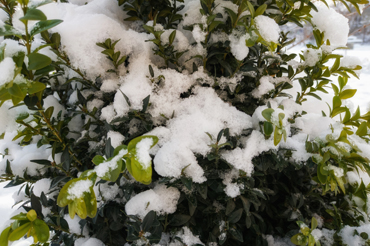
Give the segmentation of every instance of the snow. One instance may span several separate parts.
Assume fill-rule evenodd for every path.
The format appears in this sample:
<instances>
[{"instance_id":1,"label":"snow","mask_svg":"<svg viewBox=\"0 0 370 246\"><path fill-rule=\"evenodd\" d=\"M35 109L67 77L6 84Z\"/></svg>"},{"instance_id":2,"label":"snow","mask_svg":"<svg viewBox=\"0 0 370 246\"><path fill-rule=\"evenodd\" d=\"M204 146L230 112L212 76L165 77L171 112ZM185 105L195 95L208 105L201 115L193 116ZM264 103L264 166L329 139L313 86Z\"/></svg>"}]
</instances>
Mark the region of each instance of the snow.
<instances>
[{"instance_id":1,"label":"snow","mask_svg":"<svg viewBox=\"0 0 370 246\"><path fill-rule=\"evenodd\" d=\"M127 153L127 149L123 149L119 151L119 153L110 160L99 164L100 165L95 166L94 170L96 173L98 177L104 177L105 175L109 175L109 172L117 168L117 162Z\"/></svg>"},{"instance_id":2,"label":"snow","mask_svg":"<svg viewBox=\"0 0 370 246\"><path fill-rule=\"evenodd\" d=\"M270 77L268 76L264 76L260 78L260 84L257 88L252 91L252 95L256 98L260 98L262 95L266 94L272 90L276 89L275 88L275 87L270 81Z\"/></svg>"},{"instance_id":3,"label":"snow","mask_svg":"<svg viewBox=\"0 0 370 246\"><path fill-rule=\"evenodd\" d=\"M125 210L128 215L138 215L142 220L148 212L152 210L160 214L171 214L175 212L177 207L177 202L180 197L180 192L176 188L172 187L167 188L164 184L157 184L154 188L140 193L131 198L125 205Z\"/></svg>"},{"instance_id":4,"label":"snow","mask_svg":"<svg viewBox=\"0 0 370 246\"><path fill-rule=\"evenodd\" d=\"M349 30L348 19L342 15L338 13L333 9L329 9L328 7L323 4L316 4L318 12L311 10L310 14L312 15L312 22L315 28L316 28L322 32L324 32L324 41L329 40L331 45L337 46L341 46L345 47L347 43L348 33L349 35Z\"/></svg>"},{"instance_id":5,"label":"snow","mask_svg":"<svg viewBox=\"0 0 370 246\"><path fill-rule=\"evenodd\" d=\"M49 192L49 190L51 183L51 179L47 178L45 178L38 180L33 186L33 190L32 190L35 196L40 197L43 191L46 196Z\"/></svg>"},{"instance_id":6,"label":"snow","mask_svg":"<svg viewBox=\"0 0 370 246\"><path fill-rule=\"evenodd\" d=\"M362 232L366 232L368 236L370 233L370 224L367 224L357 227L346 226L341 230L339 234L342 238L343 242L344 243L348 245L354 246L358 246L365 245L366 240L359 236ZM355 229L358 233L358 235L355 235Z\"/></svg>"},{"instance_id":7,"label":"snow","mask_svg":"<svg viewBox=\"0 0 370 246\"><path fill-rule=\"evenodd\" d=\"M15 64L12 58L8 57L7 57L2 61L0 63L0 72L2 76L0 78L0 86L2 86L6 84L7 83L12 81L14 77L14 74Z\"/></svg>"},{"instance_id":8,"label":"snow","mask_svg":"<svg viewBox=\"0 0 370 246\"><path fill-rule=\"evenodd\" d=\"M245 34L240 37L239 36L234 30L233 32L229 37L231 43L230 44L231 51L235 58L240 61L246 58L249 52L249 48L246 45L246 40L250 38L250 36L249 34Z\"/></svg>"},{"instance_id":9,"label":"snow","mask_svg":"<svg viewBox=\"0 0 370 246\"><path fill-rule=\"evenodd\" d=\"M125 138L121 133L114 131L110 130L107 135L107 139L109 138L111 139L111 143L112 147L116 148L117 147L121 145L122 145L123 142Z\"/></svg>"},{"instance_id":10,"label":"snow","mask_svg":"<svg viewBox=\"0 0 370 246\"><path fill-rule=\"evenodd\" d=\"M101 91L108 92L112 92L116 91L119 87L119 81L117 80L111 79L108 79L104 80L101 87L100 88Z\"/></svg>"},{"instance_id":11,"label":"snow","mask_svg":"<svg viewBox=\"0 0 370 246\"><path fill-rule=\"evenodd\" d=\"M115 199L117 195L122 193L122 191L119 186L115 183L113 185L109 185L108 181L104 183L100 183L94 186L94 191L97 197L97 200L101 200L106 202L108 201L115 200ZM99 182L100 179L98 179L96 183Z\"/></svg>"},{"instance_id":12,"label":"snow","mask_svg":"<svg viewBox=\"0 0 370 246\"><path fill-rule=\"evenodd\" d=\"M150 167L152 158L151 158L149 154L149 150L153 144L153 139L151 138L145 138L139 142L136 146L136 152L138 160L142 166L143 169L148 169L146 168Z\"/></svg>"},{"instance_id":13,"label":"snow","mask_svg":"<svg viewBox=\"0 0 370 246\"><path fill-rule=\"evenodd\" d=\"M278 149L273 143L273 139L268 139L266 140L264 136L261 132L257 131L253 131L245 143L246 148L241 148L239 147L233 150L229 151L225 151L222 155L224 159L237 169L244 171L249 177L253 173L254 167L252 160L254 157L260 154L265 151L272 149Z\"/></svg>"},{"instance_id":14,"label":"snow","mask_svg":"<svg viewBox=\"0 0 370 246\"><path fill-rule=\"evenodd\" d=\"M94 185L92 181L88 179L84 180L79 180L69 187L68 191L68 199L72 200L80 198L85 194L83 193L89 192L91 187Z\"/></svg>"},{"instance_id":15,"label":"snow","mask_svg":"<svg viewBox=\"0 0 370 246\"><path fill-rule=\"evenodd\" d=\"M362 62L359 57L353 56L346 56L342 58L340 62L340 66L343 67L354 69L355 68L362 65Z\"/></svg>"},{"instance_id":16,"label":"snow","mask_svg":"<svg viewBox=\"0 0 370 246\"><path fill-rule=\"evenodd\" d=\"M90 237L92 238L79 238L75 241L74 245L77 246L105 246L105 244L103 242L96 238Z\"/></svg>"},{"instance_id":17,"label":"snow","mask_svg":"<svg viewBox=\"0 0 370 246\"><path fill-rule=\"evenodd\" d=\"M205 245L200 241L199 236L195 236L188 227L184 226L180 231L176 233L176 237L178 237L181 239L182 243L189 246L196 245ZM170 246L174 246L178 244L172 243L168 245Z\"/></svg>"},{"instance_id":18,"label":"snow","mask_svg":"<svg viewBox=\"0 0 370 246\"><path fill-rule=\"evenodd\" d=\"M61 111L62 113L61 115L63 120L63 117L66 112L65 108L59 103L57 98L51 94L44 99L44 108L47 109L50 107L54 107L54 110L52 115L51 118L57 118L58 113Z\"/></svg>"},{"instance_id":19,"label":"snow","mask_svg":"<svg viewBox=\"0 0 370 246\"><path fill-rule=\"evenodd\" d=\"M305 62L304 65L312 67L313 65L314 67L316 63L319 62L322 56L322 54L321 49L317 49L309 48L303 52L304 58L305 58Z\"/></svg>"},{"instance_id":20,"label":"snow","mask_svg":"<svg viewBox=\"0 0 370 246\"><path fill-rule=\"evenodd\" d=\"M70 232L75 234L77 235L81 235L88 236L88 231L87 227L85 227L82 229L81 230L81 225L78 223L82 220L77 216L75 216L72 220L69 215L70 214L65 214L63 218L67 221L69 228Z\"/></svg>"},{"instance_id":21,"label":"snow","mask_svg":"<svg viewBox=\"0 0 370 246\"><path fill-rule=\"evenodd\" d=\"M209 138L204 132L208 132L212 135L216 135L221 129L230 128L230 135L239 134L243 131L241 130L251 127L251 117L239 111L222 101L215 93L212 89L198 87L194 89L194 95L184 101L177 107L175 119L168 121L169 136L165 137L170 140L165 142L159 141L160 148L156 154L154 160L154 167L157 173L162 176L180 178L182 172L188 177L192 178L193 182L200 183L205 182L204 172L197 162L194 154L196 153L205 156L211 151ZM150 132L149 135L154 134ZM183 171L186 166L187 168Z\"/></svg>"},{"instance_id":22,"label":"snow","mask_svg":"<svg viewBox=\"0 0 370 246\"><path fill-rule=\"evenodd\" d=\"M254 19L256 27L257 28L259 33L263 39L267 42L279 43L278 42L280 30L280 29L278 25L275 21L275 20L268 17L266 16L260 15L254 18Z\"/></svg>"}]
</instances>

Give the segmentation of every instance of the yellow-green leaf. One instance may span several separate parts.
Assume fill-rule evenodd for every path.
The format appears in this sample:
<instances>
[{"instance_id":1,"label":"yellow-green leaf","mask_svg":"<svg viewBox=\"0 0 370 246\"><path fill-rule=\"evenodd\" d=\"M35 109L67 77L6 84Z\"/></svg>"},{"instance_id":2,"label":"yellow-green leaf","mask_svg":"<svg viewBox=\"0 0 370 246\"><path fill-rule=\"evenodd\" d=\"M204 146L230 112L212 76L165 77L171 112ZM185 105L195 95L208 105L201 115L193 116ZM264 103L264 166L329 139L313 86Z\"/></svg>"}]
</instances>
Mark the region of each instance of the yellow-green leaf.
<instances>
[{"instance_id":1,"label":"yellow-green leaf","mask_svg":"<svg viewBox=\"0 0 370 246\"><path fill-rule=\"evenodd\" d=\"M28 222L26 223L12 231L9 236L9 241L16 241L23 237L28 231L31 227L32 226L31 222Z\"/></svg>"},{"instance_id":2,"label":"yellow-green leaf","mask_svg":"<svg viewBox=\"0 0 370 246\"><path fill-rule=\"evenodd\" d=\"M41 242L42 243L44 243L48 241L50 235L49 228L46 223L43 220L37 219L33 222L33 227L35 231L36 237L37 235L37 240Z\"/></svg>"},{"instance_id":3,"label":"yellow-green leaf","mask_svg":"<svg viewBox=\"0 0 370 246\"><path fill-rule=\"evenodd\" d=\"M342 91L339 95L340 99L348 99L353 97L357 91L357 89L349 89Z\"/></svg>"},{"instance_id":4,"label":"yellow-green leaf","mask_svg":"<svg viewBox=\"0 0 370 246\"><path fill-rule=\"evenodd\" d=\"M367 133L367 122L365 121L363 121L358 128L358 130L356 132L357 135L360 136L365 136Z\"/></svg>"},{"instance_id":5,"label":"yellow-green leaf","mask_svg":"<svg viewBox=\"0 0 370 246\"><path fill-rule=\"evenodd\" d=\"M33 209L31 209L27 214L27 216L28 220L32 222L33 221L37 219L37 214L35 210Z\"/></svg>"},{"instance_id":6,"label":"yellow-green leaf","mask_svg":"<svg viewBox=\"0 0 370 246\"><path fill-rule=\"evenodd\" d=\"M10 226L6 228L5 228L0 235L0 245L3 246L8 246L8 239L10 232L11 228Z\"/></svg>"}]
</instances>

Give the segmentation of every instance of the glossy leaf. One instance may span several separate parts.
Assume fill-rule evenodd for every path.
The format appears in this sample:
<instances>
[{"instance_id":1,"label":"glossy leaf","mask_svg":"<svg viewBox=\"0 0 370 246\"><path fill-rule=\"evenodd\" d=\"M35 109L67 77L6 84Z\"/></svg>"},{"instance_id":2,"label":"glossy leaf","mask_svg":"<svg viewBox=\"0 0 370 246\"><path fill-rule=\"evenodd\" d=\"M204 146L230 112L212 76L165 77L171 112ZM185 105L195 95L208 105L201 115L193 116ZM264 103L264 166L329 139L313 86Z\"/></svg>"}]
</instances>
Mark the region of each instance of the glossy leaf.
<instances>
[{"instance_id":1,"label":"glossy leaf","mask_svg":"<svg viewBox=\"0 0 370 246\"><path fill-rule=\"evenodd\" d=\"M19 19L20 20L23 22L31 20L38 20L45 21L47 18L44 13L40 10L35 8L29 8L24 16Z\"/></svg>"},{"instance_id":2,"label":"glossy leaf","mask_svg":"<svg viewBox=\"0 0 370 246\"><path fill-rule=\"evenodd\" d=\"M58 25L64 21L61 20L43 20L45 21L40 21L36 23L30 32L31 36L31 37L35 36L35 35L52 28Z\"/></svg>"},{"instance_id":3,"label":"glossy leaf","mask_svg":"<svg viewBox=\"0 0 370 246\"><path fill-rule=\"evenodd\" d=\"M25 236L31 227L32 226L31 222L28 222L26 223L12 231L9 236L9 241L16 241Z\"/></svg>"},{"instance_id":4,"label":"glossy leaf","mask_svg":"<svg viewBox=\"0 0 370 246\"><path fill-rule=\"evenodd\" d=\"M48 56L38 53L32 53L28 55L29 62L28 63L28 69L31 70L36 70L41 69L51 64L52 62L51 58L48 57Z\"/></svg>"},{"instance_id":5,"label":"glossy leaf","mask_svg":"<svg viewBox=\"0 0 370 246\"><path fill-rule=\"evenodd\" d=\"M0 245L5 246L9 245L8 244L8 239L10 232L11 228L10 226L6 228L1 232L0 237Z\"/></svg>"},{"instance_id":6,"label":"glossy leaf","mask_svg":"<svg viewBox=\"0 0 370 246\"><path fill-rule=\"evenodd\" d=\"M37 215L35 210L33 209L31 209L27 214L27 216L28 220L32 222L33 221L37 219Z\"/></svg>"},{"instance_id":7,"label":"glossy leaf","mask_svg":"<svg viewBox=\"0 0 370 246\"><path fill-rule=\"evenodd\" d=\"M11 26L5 24L1 27L0 28L0 36L15 36L21 39L22 37L22 33Z\"/></svg>"},{"instance_id":8,"label":"glossy leaf","mask_svg":"<svg viewBox=\"0 0 370 246\"><path fill-rule=\"evenodd\" d=\"M268 108L262 111L262 115L267 121L271 122L271 118L272 114L274 111L274 109L270 108Z\"/></svg>"},{"instance_id":9,"label":"glossy leaf","mask_svg":"<svg viewBox=\"0 0 370 246\"><path fill-rule=\"evenodd\" d=\"M50 235L49 228L46 223L43 220L37 219L33 222L33 225L38 242L39 241L42 243L44 243L48 241Z\"/></svg>"}]
</instances>

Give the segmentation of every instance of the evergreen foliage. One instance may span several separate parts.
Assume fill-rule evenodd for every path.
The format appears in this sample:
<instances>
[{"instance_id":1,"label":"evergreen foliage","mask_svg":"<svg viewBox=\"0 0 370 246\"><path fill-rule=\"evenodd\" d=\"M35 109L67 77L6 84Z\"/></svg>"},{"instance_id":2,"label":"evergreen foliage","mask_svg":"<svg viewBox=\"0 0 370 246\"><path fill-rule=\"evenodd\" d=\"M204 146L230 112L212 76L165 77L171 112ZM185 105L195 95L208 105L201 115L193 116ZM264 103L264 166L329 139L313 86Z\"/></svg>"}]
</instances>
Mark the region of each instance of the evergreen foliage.
<instances>
[{"instance_id":1,"label":"evergreen foliage","mask_svg":"<svg viewBox=\"0 0 370 246\"><path fill-rule=\"evenodd\" d=\"M39 8L54 1L0 0L0 5L9 18L0 27L0 36L5 37L0 47L0 66L9 60L14 63L14 70L8 80L0 84L0 105L12 104L10 110L23 107L28 109L16 117L13 124L17 124L17 135L4 132L2 141L15 142L21 149L36 143L38 151L50 150L51 158L30 159L38 168L26 168L21 175L14 172L10 147L5 148L1 180L10 181L6 187L21 185L26 198L21 206L25 210L16 215L0 235L0 245L5 246L23 237L33 236L35 245L73 245L84 236L98 238L103 244L112 246L133 245L273 245L273 239L289 238L294 245L347 245L341 232L346 226L359 227L369 221L368 200L369 188L363 181L351 182L348 175L364 173L370 174L369 160L357 143L369 145L370 113L351 112L344 102L357 92L347 87L348 77L357 75L360 66L344 67L341 62L343 58L331 52L341 46L332 46L324 30L314 29L315 44L309 44L306 51L299 54L286 54L284 49L294 41L288 38L288 33L280 32L277 39L271 36L278 27L293 23L299 26L314 25L311 13L319 10L310 0L288 0L258 1L236 0L228 1L200 0L200 19L183 26L183 10L189 1L118 0L116 8L124 11L126 16L122 23L136 25L136 31L146 36L154 58L149 66L141 68L147 70L147 81L154 90L139 102L140 109L127 92L117 88L110 90L103 89L106 78L121 78L131 73L130 66L136 57L117 48L124 41L109 37L96 43L110 68L101 76L90 77L89 71L76 67L63 45L63 36L52 30L63 22L58 19L50 19ZM209 144L207 154L194 152L194 159L204 172L202 183L190 174L191 163L185 163L178 176L163 176L156 168L155 149L163 146L162 137L154 131L170 124L180 115L175 111L154 118L151 111L157 104L152 98L170 78L165 76L166 72L190 77L202 73L195 83L178 95L181 100L191 99L195 95L194 88L211 89L225 102L250 118L258 119L257 126L251 124L238 133L228 127L204 134ZM307 136L302 142L304 149L299 152L287 142L302 131L294 124L308 114L301 107L310 97L321 101L321 93L332 91L333 96L328 113L317 109L323 118L336 123L328 126L329 131L324 138ZM142 204L145 214L128 214L126 205L141 194L174 194L166 205L169 210L175 200L175 210L170 212L162 208L145 211L156 204ZM226 154L245 148L257 148L245 144L248 139L256 139L256 131L264 137L256 145L264 141L270 145L251 157L252 169L238 168ZM101 117L102 111L115 103L117 95L122 96L129 109L127 113L108 119ZM25 49L5 57L8 46L6 40L15 41ZM50 179L50 187L40 194L34 192L35 184L45 178ZM188 48L182 50L177 41L186 33L194 36ZM20 8L25 32L21 33L14 23L16 8ZM360 12L360 6L367 0L340 0L345 6L352 5ZM77 213L81 232L72 231L70 223ZM77 116L84 122L77 131L70 126ZM288 97L295 106L291 108L277 103ZM355 231L355 236L359 236L369 245L368 233ZM50 97L57 98L59 107L46 105ZM120 144L113 144L112 132L120 133ZM299 81L297 95L289 95L295 81ZM117 190L113 198L106 199L104 193L111 189ZM294 152L308 154L304 161L293 157ZM216 10L219 4L226 3L234 8L222 6L223 14ZM226 191L230 184L237 188L237 194ZM266 32L260 23L270 23ZM242 40L242 45L235 45L235 40ZM300 60L299 65L294 65L293 59ZM218 38L225 34L229 39ZM325 236L317 236L318 230Z\"/></svg>"}]
</instances>

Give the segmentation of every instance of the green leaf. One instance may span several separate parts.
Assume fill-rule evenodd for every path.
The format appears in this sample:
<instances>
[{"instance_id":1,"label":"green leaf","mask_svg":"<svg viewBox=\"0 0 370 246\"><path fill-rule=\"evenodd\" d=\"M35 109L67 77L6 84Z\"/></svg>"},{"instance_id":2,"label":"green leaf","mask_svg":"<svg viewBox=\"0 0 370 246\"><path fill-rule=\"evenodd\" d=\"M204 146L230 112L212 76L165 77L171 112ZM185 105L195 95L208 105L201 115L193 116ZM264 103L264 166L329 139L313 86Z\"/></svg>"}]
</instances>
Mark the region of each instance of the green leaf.
<instances>
[{"instance_id":1,"label":"green leaf","mask_svg":"<svg viewBox=\"0 0 370 246\"><path fill-rule=\"evenodd\" d=\"M28 92L29 94L33 94L44 90L46 88L45 84L42 83L37 81L33 81L31 82L31 86L32 87L28 88Z\"/></svg>"},{"instance_id":2,"label":"green leaf","mask_svg":"<svg viewBox=\"0 0 370 246\"><path fill-rule=\"evenodd\" d=\"M231 198L227 203L226 208L225 215L229 215L233 210L234 212L235 207L236 207L235 203Z\"/></svg>"},{"instance_id":3,"label":"green leaf","mask_svg":"<svg viewBox=\"0 0 370 246\"><path fill-rule=\"evenodd\" d=\"M208 31L211 32L219 25L223 23L224 22L218 21L213 21L208 27Z\"/></svg>"},{"instance_id":4,"label":"green leaf","mask_svg":"<svg viewBox=\"0 0 370 246\"><path fill-rule=\"evenodd\" d=\"M357 91L357 89L349 89L342 91L339 95L340 99L348 99L353 97Z\"/></svg>"},{"instance_id":5,"label":"green leaf","mask_svg":"<svg viewBox=\"0 0 370 246\"><path fill-rule=\"evenodd\" d=\"M142 228L144 232L148 232L151 228L153 224L156 219L156 212L154 211L149 211L145 217L144 218L142 224Z\"/></svg>"},{"instance_id":6,"label":"green leaf","mask_svg":"<svg viewBox=\"0 0 370 246\"><path fill-rule=\"evenodd\" d=\"M43 220L37 219L33 222L33 227L35 231L36 237L37 235L37 240L43 243L47 242L49 238L50 235L49 228L46 223Z\"/></svg>"},{"instance_id":7,"label":"green leaf","mask_svg":"<svg viewBox=\"0 0 370 246\"><path fill-rule=\"evenodd\" d=\"M231 23L234 24L237 20L237 15L234 11L230 9L225 7L224 10L225 8L225 10L228 14L231 20Z\"/></svg>"},{"instance_id":8,"label":"green leaf","mask_svg":"<svg viewBox=\"0 0 370 246\"><path fill-rule=\"evenodd\" d=\"M358 128L357 132L356 130L356 135L361 136L363 136L367 135L367 122L365 121L363 121Z\"/></svg>"},{"instance_id":9,"label":"green leaf","mask_svg":"<svg viewBox=\"0 0 370 246\"><path fill-rule=\"evenodd\" d=\"M35 210L33 209L32 209L27 213L26 217L27 215L28 220L32 222L33 220L34 222L37 218L37 214Z\"/></svg>"},{"instance_id":10,"label":"green leaf","mask_svg":"<svg viewBox=\"0 0 370 246\"><path fill-rule=\"evenodd\" d=\"M23 62L24 62L25 54L24 52L18 52L17 54L12 57L12 58L14 62L18 68L22 68Z\"/></svg>"},{"instance_id":11,"label":"green leaf","mask_svg":"<svg viewBox=\"0 0 370 246\"><path fill-rule=\"evenodd\" d=\"M340 107L342 104L341 100L339 96L334 96L333 99L333 109Z\"/></svg>"},{"instance_id":12,"label":"green leaf","mask_svg":"<svg viewBox=\"0 0 370 246\"><path fill-rule=\"evenodd\" d=\"M342 178L343 177L338 177L334 175L335 178L338 184L338 185L344 194L346 194L345 188L344 186L344 182Z\"/></svg>"},{"instance_id":13,"label":"green leaf","mask_svg":"<svg viewBox=\"0 0 370 246\"><path fill-rule=\"evenodd\" d=\"M344 124L348 122L350 119L351 115L349 109L346 107L345 115L342 121Z\"/></svg>"},{"instance_id":14,"label":"green leaf","mask_svg":"<svg viewBox=\"0 0 370 246\"><path fill-rule=\"evenodd\" d=\"M318 224L318 222L316 218L314 217L312 217L311 222L311 230L313 230L317 228Z\"/></svg>"},{"instance_id":15,"label":"green leaf","mask_svg":"<svg viewBox=\"0 0 370 246\"><path fill-rule=\"evenodd\" d=\"M134 139L129 142L128 147L127 147L129 152L135 148L136 148L136 145L142 140L146 138L151 138L153 139L153 143L151 147L152 148L158 141L158 137L150 135L143 135L145 136L141 136Z\"/></svg>"},{"instance_id":16,"label":"green leaf","mask_svg":"<svg viewBox=\"0 0 370 246\"><path fill-rule=\"evenodd\" d=\"M135 179L137 181L142 183L146 185L148 185L151 183L152 179L152 167L151 162L149 166L144 169L144 168L141 164L137 159L136 157L132 157L131 159L127 159L126 161L126 165L127 169L130 173Z\"/></svg>"},{"instance_id":17,"label":"green leaf","mask_svg":"<svg viewBox=\"0 0 370 246\"><path fill-rule=\"evenodd\" d=\"M264 132L266 136L270 136L272 134L273 130L273 124L270 122L265 121L264 124Z\"/></svg>"},{"instance_id":18,"label":"green leaf","mask_svg":"<svg viewBox=\"0 0 370 246\"><path fill-rule=\"evenodd\" d=\"M271 122L271 116L274 111L274 109L270 108L268 108L262 111L262 115L267 121Z\"/></svg>"},{"instance_id":19,"label":"green leaf","mask_svg":"<svg viewBox=\"0 0 370 246\"><path fill-rule=\"evenodd\" d=\"M5 43L1 45L0 46L0 62L2 62L4 60L5 56L5 51L6 43Z\"/></svg>"},{"instance_id":20,"label":"green leaf","mask_svg":"<svg viewBox=\"0 0 370 246\"><path fill-rule=\"evenodd\" d=\"M113 156L114 156L118 155L121 150L126 149L127 151L127 146L125 145L121 145L119 146L114 149Z\"/></svg>"},{"instance_id":21,"label":"green leaf","mask_svg":"<svg viewBox=\"0 0 370 246\"><path fill-rule=\"evenodd\" d=\"M262 15L265 11L267 7L267 5L265 4L263 4L259 6L255 12L255 16L253 17L257 17L258 15Z\"/></svg>"},{"instance_id":22,"label":"green leaf","mask_svg":"<svg viewBox=\"0 0 370 246\"><path fill-rule=\"evenodd\" d=\"M97 210L97 204L96 197L95 193L93 189L93 186L91 186L89 192L87 192L85 193L83 198L85 206L86 206L86 215L90 217L90 218L94 218L96 216Z\"/></svg>"},{"instance_id":23,"label":"green leaf","mask_svg":"<svg viewBox=\"0 0 370 246\"><path fill-rule=\"evenodd\" d=\"M19 19L20 20L25 23L26 21L31 20L38 20L43 21L47 20L47 18L44 13L40 10L35 8L29 8L24 16Z\"/></svg>"},{"instance_id":24,"label":"green leaf","mask_svg":"<svg viewBox=\"0 0 370 246\"><path fill-rule=\"evenodd\" d=\"M10 233L11 227L10 225L9 227L5 228L0 235L0 245L4 246L8 246L8 238Z\"/></svg>"},{"instance_id":25,"label":"green leaf","mask_svg":"<svg viewBox=\"0 0 370 246\"><path fill-rule=\"evenodd\" d=\"M147 97L143 99L143 108L141 112L145 113L149 104L150 96L149 94Z\"/></svg>"},{"instance_id":26,"label":"green leaf","mask_svg":"<svg viewBox=\"0 0 370 246\"><path fill-rule=\"evenodd\" d=\"M12 231L9 236L9 241L16 241L23 237L23 236L27 234L27 233L31 227L32 226L31 222L28 222L26 223Z\"/></svg>"},{"instance_id":27,"label":"green leaf","mask_svg":"<svg viewBox=\"0 0 370 246\"><path fill-rule=\"evenodd\" d=\"M28 220L27 215L26 213L21 213L12 217L11 216L11 220Z\"/></svg>"},{"instance_id":28,"label":"green leaf","mask_svg":"<svg viewBox=\"0 0 370 246\"><path fill-rule=\"evenodd\" d=\"M252 18L254 18L255 14L255 11L253 6L248 0L247 2L248 8L250 12Z\"/></svg>"},{"instance_id":29,"label":"green leaf","mask_svg":"<svg viewBox=\"0 0 370 246\"><path fill-rule=\"evenodd\" d=\"M176 36L176 30L175 30L170 34L169 39L169 43L171 46Z\"/></svg>"},{"instance_id":30,"label":"green leaf","mask_svg":"<svg viewBox=\"0 0 370 246\"><path fill-rule=\"evenodd\" d=\"M48 56L38 53L30 53L32 54L28 54L29 61L28 65L28 69L31 70L36 70L41 69L51 64L52 62L52 61Z\"/></svg>"},{"instance_id":31,"label":"green leaf","mask_svg":"<svg viewBox=\"0 0 370 246\"><path fill-rule=\"evenodd\" d=\"M330 68L330 73L332 73L336 71L337 70L338 70L340 63L340 58L336 58L336 59L331 69Z\"/></svg>"},{"instance_id":32,"label":"green leaf","mask_svg":"<svg viewBox=\"0 0 370 246\"><path fill-rule=\"evenodd\" d=\"M279 131L278 127L275 127L274 136L274 145L277 146L281 140L282 139L282 135L283 134L279 133Z\"/></svg>"},{"instance_id":33,"label":"green leaf","mask_svg":"<svg viewBox=\"0 0 370 246\"><path fill-rule=\"evenodd\" d=\"M317 94L313 93L310 92L310 93L305 94L316 98L319 100L322 100L321 97L320 98Z\"/></svg>"},{"instance_id":34,"label":"green leaf","mask_svg":"<svg viewBox=\"0 0 370 246\"><path fill-rule=\"evenodd\" d=\"M0 36L15 36L21 39L22 39L22 33L11 26L7 25L3 25L5 26L0 27Z\"/></svg>"},{"instance_id":35,"label":"green leaf","mask_svg":"<svg viewBox=\"0 0 370 246\"><path fill-rule=\"evenodd\" d=\"M238 230L234 228L231 228L229 231L233 238L234 238L238 241L241 242L243 242L243 234Z\"/></svg>"},{"instance_id":36,"label":"green leaf","mask_svg":"<svg viewBox=\"0 0 370 246\"><path fill-rule=\"evenodd\" d=\"M346 107L341 107L333 109L331 116L332 117L336 116L337 115L346 111Z\"/></svg>"},{"instance_id":37,"label":"green leaf","mask_svg":"<svg viewBox=\"0 0 370 246\"><path fill-rule=\"evenodd\" d=\"M26 93L23 88L22 88L17 84L15 83L14 82L12 87L8 89L9 94L13 97L20 98L18 99L23 100L25 98L26 94Z\"/></svg>"},{"instance_id":38,"label":"green leaf","mask_svg":"<svg viewBox=\"0 0 370 246\"><path fill-rule=\"evenodd\" d=\"M183 214L175 214L170 221L169 224L173 226L180 226L188 222L191 218L191 216Z\"/></svg>"},{"instance_id":39,"label":"green leaf","mask_svg":"<svg viewBox=\"0 0 370 246\"><path fill-rule=\"evenodd\" d=\"M355 121L359 119L360 117L360 110L359 106L358 106L356 111L350 120L351 121Z\"/></svg>"},{"instance_id":40,"label":"green leaf","mask_svg":"<svg viewBox=\"0 0 370 246\"><path fill-rule=\"evenodd\" d=\"M243 209L241 208L233 212L229 215L227 220L231 223L237 223L241 218L243 211Z\"/></svg>"},{"instance_id":41,"label":"green leaf","mask_svg":"<svg viewBox=\"0 0 370 246\"><path fill-rule=\"evenodd\" d=\"M38 1L32 2L32 6L30 7L34 8L37 8L44 5L55 2L52 0L44 0L42 1Z\"/></svg>"},{"instance_id":42,"label":"green leaf","mask_svg":"<svg viewBox=\"0 0 370 246\"><path fill-rule=\"evenodd\" d=\"M105 160L105 158L103 156L97 155L92 159L92 161L95 165L99 165L99 164L104 162Z\"/></svg>"},{"instance_id":43,"label":"green leaf","mask_svg":"<svg viewBox=\"0 0 370 246\"><path fill-rule=\"evenodd\" d=\"M43 20L45 21L40 21L36 23L30 32L31 38L37 34L38 34L42 32L54 27L58 25L64 21L61 20Z\"/></svg>"}]
</instances>

